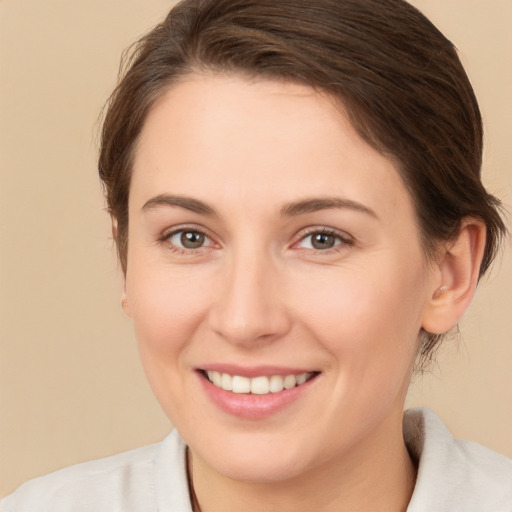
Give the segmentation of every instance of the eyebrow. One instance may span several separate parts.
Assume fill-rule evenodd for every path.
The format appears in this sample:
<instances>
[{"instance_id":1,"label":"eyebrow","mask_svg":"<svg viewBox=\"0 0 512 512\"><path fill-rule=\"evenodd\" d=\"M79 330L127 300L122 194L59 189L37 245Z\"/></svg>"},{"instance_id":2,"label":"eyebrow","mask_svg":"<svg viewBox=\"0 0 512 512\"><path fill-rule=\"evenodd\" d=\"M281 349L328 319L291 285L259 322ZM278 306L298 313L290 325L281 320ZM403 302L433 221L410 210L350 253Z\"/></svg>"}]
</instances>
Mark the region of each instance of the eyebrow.
<instances>
[{"instance_id":1,"label":"eyebrow","mask_svg":"<svg viewBox=\"0 0 512 512\"><path fill-rule=\"evenodd\" d=\"M286 205L281 209L281 216L296 216L327 209L349 209L364 213L378 219L378 215L373 210L358 202L349 199L333 197L327 198L314 198L293 202Z\"/></svg>"},{"instance_id":2,"label":"eyebrow","mask_svg":"<svg viewBox=\"0 0 512 512\"><path fill-rule=\"evenodd\" d=\"M174 195L162 194L149 199L143 206L141 210L146 211L163 206L178 207L203 215L218 216L218 212L214 208L199 200L190 197Z\"/></svg>"},{"instance_id":3,"label":"eyebrow","mask_svg":"<svg viewBox=\"0 0 512 512\"><path fill-rule=\"evenodd\" d=\"M296 216L328 209L350 209L364 213L378 219L377 214L371 209L359 202L343 198L332 197L328 198L314 198L306 199L289 203L283 206L280 211L281 216ZM199 214L211 216L219 216L216 209L204 202L187 196L162 194L149 199L143 206L141 210L146 211L151 210L162 206L182 208L193 212Z\"/></svg>"}]
</instances>

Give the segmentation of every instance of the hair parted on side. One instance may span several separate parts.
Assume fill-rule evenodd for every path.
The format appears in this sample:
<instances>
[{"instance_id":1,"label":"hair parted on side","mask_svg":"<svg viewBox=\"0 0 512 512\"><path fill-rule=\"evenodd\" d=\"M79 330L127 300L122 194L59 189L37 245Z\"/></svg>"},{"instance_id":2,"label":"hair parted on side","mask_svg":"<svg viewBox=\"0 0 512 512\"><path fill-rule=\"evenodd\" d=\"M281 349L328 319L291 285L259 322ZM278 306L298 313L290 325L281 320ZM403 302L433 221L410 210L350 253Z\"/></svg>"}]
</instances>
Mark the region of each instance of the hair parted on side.
<instances>
[{"instance_id":1,"label":"hair parted on side","mask_svg":"<svg viewBox=\"0 0 512 512\"><path fill-rule=\"evenodd\" d=\"M469 216L481 219L487 227L486 249L481 267L481 276L487 270L497 251L500 239L506 230L499 213L500 202L485 190L481 181L483 133L481 117L474 93L453 44L418 10L403 0L218 0L183 0L172 9L166 18L135 45L124 74L109 101L104 119L99 160L99 173L104 186L109 211L117 225L116 243L123 272L127 271L128 221L128 204L132 163L137 141L149 111L157 99L175 83L192 73L237 73L256 79L284 80L306 84L337 99L361 137L380 152L392 158L413 199L426 255L433 259L439 242L451 240L457 235L463 219ZM424 332L419 360L428 361L442 336Z\"/></svg>"}]
</instances>

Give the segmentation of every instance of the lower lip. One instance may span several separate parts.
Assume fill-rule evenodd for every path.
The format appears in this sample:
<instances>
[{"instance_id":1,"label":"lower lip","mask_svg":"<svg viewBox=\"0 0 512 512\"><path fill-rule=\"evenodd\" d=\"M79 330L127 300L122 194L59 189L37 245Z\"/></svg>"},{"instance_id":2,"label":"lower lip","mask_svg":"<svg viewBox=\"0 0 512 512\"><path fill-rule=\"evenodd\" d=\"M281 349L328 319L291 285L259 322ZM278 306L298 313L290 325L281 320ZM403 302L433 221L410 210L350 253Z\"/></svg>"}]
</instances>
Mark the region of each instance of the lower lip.
<instances>
[{"instance_id":1,"label":"lower lip","mask_svg":"<svg viewBox=\"0 0 512 512\"><path fill-rule=\"evenodd\" d=\"M284 409L289 405L296 401L308 391L312 383L317 379L318 375L313 376L312 378L302 385L276 393L269 393L265 395L249 394L241 393L239 394L219 388L213 384L200 372L198 372L199 378L206 393L209 397L221 410L232 415L249 419L262 419L273 415Z\"/></svg>"}]
</instances>

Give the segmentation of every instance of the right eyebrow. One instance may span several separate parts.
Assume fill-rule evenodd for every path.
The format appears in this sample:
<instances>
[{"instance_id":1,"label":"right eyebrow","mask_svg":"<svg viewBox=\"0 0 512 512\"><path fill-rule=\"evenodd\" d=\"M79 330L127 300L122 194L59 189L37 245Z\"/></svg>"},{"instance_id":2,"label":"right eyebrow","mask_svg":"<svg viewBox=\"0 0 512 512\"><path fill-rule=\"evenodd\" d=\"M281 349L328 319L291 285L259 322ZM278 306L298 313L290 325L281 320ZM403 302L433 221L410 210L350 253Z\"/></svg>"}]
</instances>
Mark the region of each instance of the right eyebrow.
<instances>
[{"instance_id":1,"label":"right eyebrow","mask_svg":"<svg viewBox=\"0 0 512 512\"><path fill-rule=\"evenodd\" d=\"M199 214L213 216L219 216L217 211L211 206L199 200L190 197L177 195L161 194L149 199L142 207L142 211L148 211L162 206L171 207L179 207Z\"/></svg>"}]
</instances>

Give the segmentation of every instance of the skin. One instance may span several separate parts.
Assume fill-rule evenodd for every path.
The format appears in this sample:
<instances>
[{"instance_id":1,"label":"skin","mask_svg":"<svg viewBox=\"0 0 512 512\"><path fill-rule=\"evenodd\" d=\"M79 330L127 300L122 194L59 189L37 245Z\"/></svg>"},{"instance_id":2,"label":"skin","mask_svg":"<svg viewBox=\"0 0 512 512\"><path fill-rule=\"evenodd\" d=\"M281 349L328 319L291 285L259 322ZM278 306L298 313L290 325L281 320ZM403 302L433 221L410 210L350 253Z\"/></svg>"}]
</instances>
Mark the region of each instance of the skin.
<instances>
[{"instance_id":1,"label":"skin","mask_svg":"<svg viewBox=\"0 0 512 512\"><path fill-rule=\"evenodd\" d=\"M477 222L468 222L459 241L451 246L454 256L429 266L423 253L413 203L393 163L364 142L330 98L298 84L256 81L237 76L191 75L164 94L149 113L136 150L129 204L129 241L124 303L126 313L133 319L143 365L155 395L189 447L189 473L200 510L309 510L405 511L414 487L415 469L402 439L402 412L422 326L441 332L454 325L466 307L477 281L471 283L484 235ZM204 392L197 369L216 362L245 366L277 365L321 372L296 401L269 417L256 420L236 417L219 409ZM194 250L180 246L182 230L205 233L204 245ZM310 210L288 207L303 200L337 198L339 205ZM331 249L313 248L311 233L333 232ZM209 208L191 210L190 197Z\"/></svg>"}]
</instances>

